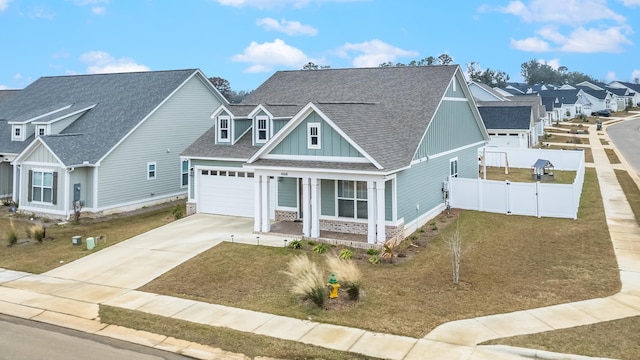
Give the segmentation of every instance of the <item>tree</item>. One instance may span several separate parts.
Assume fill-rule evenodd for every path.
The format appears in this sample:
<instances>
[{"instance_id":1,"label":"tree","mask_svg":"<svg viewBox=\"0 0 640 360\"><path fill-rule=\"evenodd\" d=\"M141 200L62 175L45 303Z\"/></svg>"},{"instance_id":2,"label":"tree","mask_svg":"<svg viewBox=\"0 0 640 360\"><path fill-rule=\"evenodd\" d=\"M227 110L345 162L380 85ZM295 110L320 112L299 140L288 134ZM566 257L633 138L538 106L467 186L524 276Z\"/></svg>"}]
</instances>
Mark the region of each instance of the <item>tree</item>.
<instances>
[{"instance_id":1,"label":"tree","mask_svg":"<svg viewBox=\"0 0 640 360\"><path fill-rule=\"evenodd\" d=\"M522 76L528 84L546 84L550 83L555 84L576 84L585 81L594 81L594 78L588 75L578 72L569 72L567 66L560 66L557 70L547 64L542 63L534 59L521 65L521 74Z\"/></svg>"},{"instance_id":2,"label":"tree","mask_svg":"<svg viewBox=\"0 0 640 360\"><path fill-rule=\"evenodd\" d=\"M312 62L309 62L303 66L302 70L317 70L330 69L330 66L328 66L318 65Z\"/></svg>"},{"instance_id":3,"label":"tree","mask_svg":"<svg viewBox=\"0 0 640 360\"><path fill-rule=\"evenodd\" d=\"M452 268L452 279L454 286L458 286L460 278L460 271L462 256L470 249L464 245L462 236L460 232L459 219L455 221L456 223L455 229L449 234L443 237L450 251Z\"/></svg>"},{"instance_id":4,"label":"tree","mask_svg":"<svg viewBox=\"0 0 640 360\"><path fill-rule=\"evenodd\" d=\"M479 68L479 64L476 62L472 62L467 64L467 72L471 80L475 82L486 84L493 87L497 87L504 88L506 84L510 79L509 75L502 71L494 70L488 68L484 71Z\"/></svg>"},{"instance_id":5,"label":"tree","mask_svg":"<svg viewBox=\"0 0 640 360\"><path fill-rule=\"evenodd\" d=\"M219 77L211 77L213 78L209 78L209 80L216 89L228 100L229 100L232 91L230 85L229 81L223 78Z\"/></svg>"},{"instance_id":6,"label":"tree","mask_svg":"<svg viewBox=\"0 0 640 360\"><path fill-rule=\"evenodd\" d=\"M445 53L442 53L444 54L439 55L437 59L439 64L442 65L448 65L452 63L453 62L453 58L452 57Z\"/></svg>"}]
</instances>

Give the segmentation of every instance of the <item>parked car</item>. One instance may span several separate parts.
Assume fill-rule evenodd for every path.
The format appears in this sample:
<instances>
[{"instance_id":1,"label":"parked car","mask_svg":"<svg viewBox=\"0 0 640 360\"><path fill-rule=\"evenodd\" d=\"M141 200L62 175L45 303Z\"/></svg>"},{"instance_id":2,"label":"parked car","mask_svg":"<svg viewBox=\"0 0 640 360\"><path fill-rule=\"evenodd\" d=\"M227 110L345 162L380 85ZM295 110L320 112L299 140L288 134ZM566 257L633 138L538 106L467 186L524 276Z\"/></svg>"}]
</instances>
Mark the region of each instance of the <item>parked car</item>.
<instances>
[{"instance_id":1,"label":"parked car","mask_svg":"<svg viewBox=\"0 0 640 360\"><path fill-rule=\"evenodd\" d=\"M611 111L608 109L605 109L601 110L594 112L591 113L591 116L601 116L608 117L611 115Z\"/></svg>"}]
</instances>

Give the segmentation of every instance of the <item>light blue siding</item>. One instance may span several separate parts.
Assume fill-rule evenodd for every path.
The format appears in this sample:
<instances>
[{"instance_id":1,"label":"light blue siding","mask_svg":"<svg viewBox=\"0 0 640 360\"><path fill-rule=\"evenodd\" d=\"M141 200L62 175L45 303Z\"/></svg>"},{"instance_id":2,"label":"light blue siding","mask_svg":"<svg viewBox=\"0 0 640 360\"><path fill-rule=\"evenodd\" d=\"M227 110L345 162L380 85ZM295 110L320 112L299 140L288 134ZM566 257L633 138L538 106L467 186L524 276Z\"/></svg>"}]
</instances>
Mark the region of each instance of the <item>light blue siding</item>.
<instances>
[{"instance_id":1,"label":"light blue siding","mask_svg":"<svg viewBox=\"0 0 640 360\"><path fill-rule=\"evenodd\" d=\"M447 155L427 160L413 165L408 169L401 172L397 175L397 184L398 194L397 198L398 210L398 218L404 218L405 223L409 223L418 217L444 202L443 194L441 190L442 186L442 182L448 179L450 169L449 165L450 159L458 157L458 171L459 177L468 177L472 178L477 177L478 165L477 160L478 148L473 147L458 151Z\"/></svg>"},{"instance_id":2,"label":"light blue siding","mask_svg":"<svg viewBox=\"0 0 640 360\"><path fill-rule=\"evenodd\" d=\"M454 78L453 81L448 88L445 94L445 97L460 98L465 98L465 95L462 89L462 87L460 83L457 78Z\"/></svg>"},{"instance_id":3,"label":"light blue siding","mask_svg":"<svg viewBox=\"0 0 640 360\"><path fill-rule=\"evenodd\" d=\"M181 187L181 168L180 153L211 127L210 112L221 104L199 76L194 76L161 107L134 131L100 163L98 179L99 202L96 206L103 209L129 203L151 201L175 194L186 193L188 189ZM147 180L147 162L156 162L156 179Z\"/></svg>"},{"instance_id":4,"label":"light blue siding","mask_svg":"<svg viewBox=\"0 0 640 360\"><path fill-rule=\"evenodd\" d=\"M234 141L236 141L251 127L252 123L253 122L249 119L238 119L234 120Z\"/></svg>"},{"instance_id":5,"label":"light blue siding","mask_svg":"<svg viewBox=\"0 0 640 360\"><path fill-rule=\"evenodd\" d=\"M83 167L81 168L75 168L73 172L70 173L70 179L69 184L70 188L68 193L69 197L69 204L72 204L74 195L73 188L74 184L80 184L80 200L85 201L85 208L91 208L94 206L93 201L93 191L94 183L93 179L94 169L95 168Z\"/></svg>"},{"instance_id":6,"label":"light blue siding","mask_svg":"<svg viewBox=\"0 0 640 360\"><path fill-rule=\"evenodd\" d=\"M353 146L319 116L314 112L306 118L273 149L270 154L298 155L325 156L344 157L364 157ZM320 123L320 135L321 149L308 149L307 140L307 123Z\"/></svg>"},{"instance_id":7,"label":"light blue siding","mask_svg":"<svg viewBox=\"0 0 640 360\"><path fill-rule=\"evenodd\" d=\"M336 205L335 180L321 180L321 215L332 216L336 216L335 209Z\"/></svg>"},{"instance_id":8,"label":"light blue siding","mask_svg":"<svg viewBox=\"0 0 640 360\"><path fill-rule=\"evenodd\" d=\"M297 208L298 204L297 195L297 188L298 178L280 177L278 180L278 198L277 205L284 207Z\"/></svg>"},{"instance_id":9,"label":"light blue siding","mask_svg":"<svg viewBox=\"0 0 640 360\"><path fill-rule=\"evenodd\" d=\"M470 144L479 142L484 140L481 130L473 115L470 103L466 101L459 101L443 100L430 125L414 157L414 160L423 158L454 149Z\"/></svg>"},{"instance_id":10,"label":"light blue siding","mask_svg":"<svg viewBox=\"0 0 640 360\"><path fill-rule=\"evenodd\" d=\"M393 195L392 180L389 180L385 182L385 220L388 221L393 221Z\"/></svg>"},{"instance_id":11,"label":"light blue siding","mask_svg":"<svg viewBox=\"0 0 640 360\"><path fill-rule=\"evenodd\" d=\"M289 120L288 120L277 119L273 120L273 132L274 136L287 124Z\"/></svg>"}]
</instances>

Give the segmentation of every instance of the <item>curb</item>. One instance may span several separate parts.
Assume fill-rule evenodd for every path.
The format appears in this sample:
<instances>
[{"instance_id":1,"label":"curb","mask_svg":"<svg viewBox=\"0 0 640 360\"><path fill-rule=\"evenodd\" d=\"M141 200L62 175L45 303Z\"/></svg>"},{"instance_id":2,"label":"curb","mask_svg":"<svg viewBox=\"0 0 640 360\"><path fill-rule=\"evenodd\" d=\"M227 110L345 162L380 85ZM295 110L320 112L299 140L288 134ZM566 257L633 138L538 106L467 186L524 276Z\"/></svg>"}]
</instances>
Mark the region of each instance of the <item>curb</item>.
<instances>
[{"instance_id":1,"label":"curb","mask_svg":"<svg viewBox=\"0 0 640 360\"><path fill-rule=\"evenodd\" d=\"M487 350L506 353L519 356L533 359L554 360L616 360L616 359L570 354L559 353L548 351L525 348L503 345L478 345L479 348L483 348Z\"/></svg>"}]
</instances>

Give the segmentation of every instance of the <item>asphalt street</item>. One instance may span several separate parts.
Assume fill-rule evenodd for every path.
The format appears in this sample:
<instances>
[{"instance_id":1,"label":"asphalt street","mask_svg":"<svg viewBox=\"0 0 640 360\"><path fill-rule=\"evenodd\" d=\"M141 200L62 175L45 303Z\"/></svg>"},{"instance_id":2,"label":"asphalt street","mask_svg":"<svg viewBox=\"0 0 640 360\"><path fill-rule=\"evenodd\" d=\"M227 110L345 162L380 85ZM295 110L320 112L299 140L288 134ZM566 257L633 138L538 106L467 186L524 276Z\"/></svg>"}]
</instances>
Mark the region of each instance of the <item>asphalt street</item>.
<instances>
[{"instance_id":1,"label":"asphalt street","mask_svg":"<svg viewBox=\"0 0 640 360\"><path fill-rule=\"evenodd\" d=\"M608 126L607 128L607 132L611 140L629 163L634 169L636 173L640 176L640 119L635 119L633 120L629 120Z\"/></svg>"},{"instance_id":2,"label":"asphalt street","mask_svg":"<svg viewBox=\"0 0 640 360\"><path fill-rule=\"evenodd\" d=\"M103 360L107 359L148 360L184 360L189 358L163 351L108 338L62 328L46 324L0 315L0 360L30 360L37 359L60 360Z\"/></svg>"}]
</instances>

